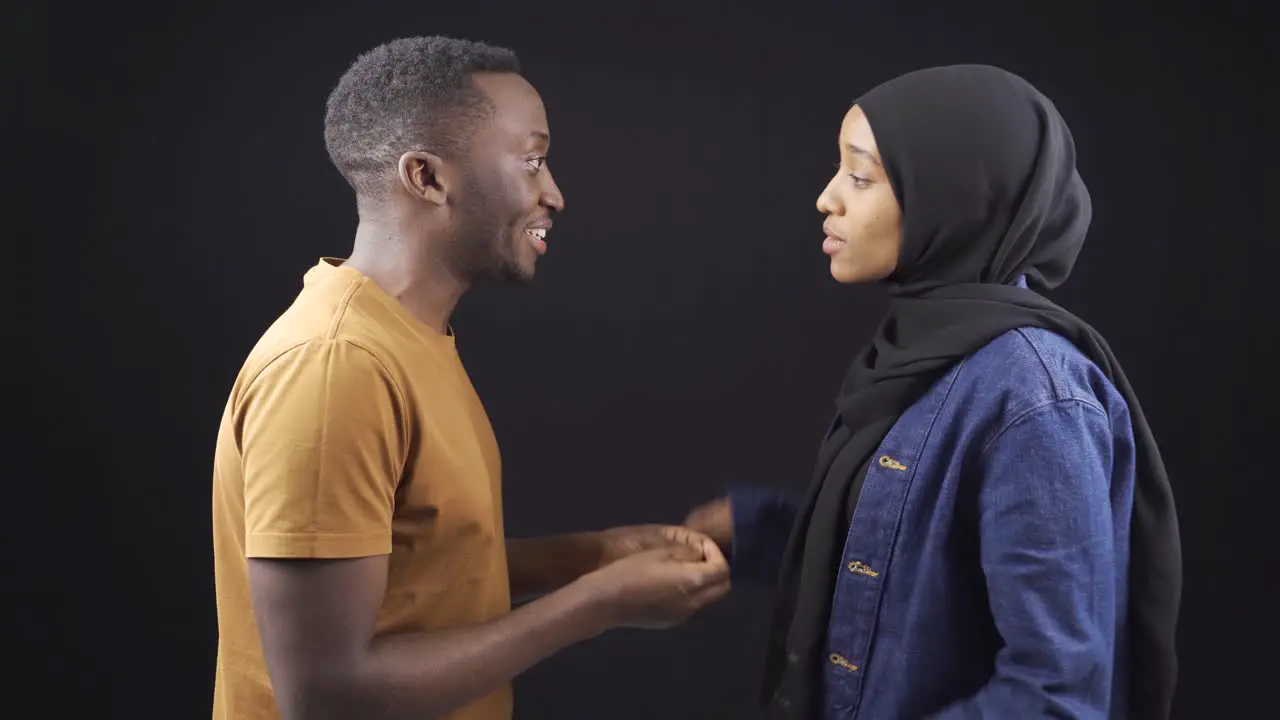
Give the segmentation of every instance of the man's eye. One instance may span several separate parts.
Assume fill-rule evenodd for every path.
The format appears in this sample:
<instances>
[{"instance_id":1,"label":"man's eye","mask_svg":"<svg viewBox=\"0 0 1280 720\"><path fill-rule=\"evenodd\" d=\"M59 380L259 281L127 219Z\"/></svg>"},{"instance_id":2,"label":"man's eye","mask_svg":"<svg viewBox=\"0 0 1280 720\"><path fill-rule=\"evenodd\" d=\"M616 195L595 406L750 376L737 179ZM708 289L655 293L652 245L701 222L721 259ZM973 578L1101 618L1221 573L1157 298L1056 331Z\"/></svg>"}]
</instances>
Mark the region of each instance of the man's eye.
<instances>
[{"instance_id":1,"label":"man's eye","mask_svg":"<svg viewBox=\"0 0 1280 720\"><path fill-rule=\"evenodd\" d=\"M541 170L545 164L546 160L546 156L541 156L533 158L526 161L526 163L530 168L534 172Z\"/></svg>"}]
</instances>

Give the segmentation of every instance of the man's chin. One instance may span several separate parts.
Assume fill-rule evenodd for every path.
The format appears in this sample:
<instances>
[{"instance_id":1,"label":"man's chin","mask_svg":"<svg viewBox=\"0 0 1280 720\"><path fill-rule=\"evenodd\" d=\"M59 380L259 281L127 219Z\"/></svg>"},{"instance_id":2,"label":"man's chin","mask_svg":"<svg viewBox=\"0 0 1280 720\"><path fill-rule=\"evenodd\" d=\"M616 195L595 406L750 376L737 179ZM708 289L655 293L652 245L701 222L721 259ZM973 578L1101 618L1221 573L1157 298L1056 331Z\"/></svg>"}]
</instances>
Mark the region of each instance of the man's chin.
<instances>
[{"instance_id":1,"label":"man's chin","mask_svg":"<svg viewBox=\"0 0 1280 720\"><path fill-rule=\"evenodd\" d=\"M503 262L495 266L478 278L478 282L486 282L502 284L526 284L532 282L536 273L536 267L534 262L515 260Z\"/></svg>"},{"instance_id":2,"label":"man's chin","mask_svg":"<svg viewBox=\"0 0 1280 720\"><path fill-rule=\"evenodd\" d=\"M536 268L538 259L536 255L523 253L506 264L506 281L517 283L527 283L532 281L536 274Z\"/></svg>"},{"instance_id":3,"label":"man's chin","mask_svg":"<svg viewBox=\"0 0 1280 720\"><path fill-rule=\"evenodd\" d=\"M505 284L516 285L527 285L532 283L536 274L531 271L523 271L508 273L502 280Z\"/></svg>"}]
</instances>

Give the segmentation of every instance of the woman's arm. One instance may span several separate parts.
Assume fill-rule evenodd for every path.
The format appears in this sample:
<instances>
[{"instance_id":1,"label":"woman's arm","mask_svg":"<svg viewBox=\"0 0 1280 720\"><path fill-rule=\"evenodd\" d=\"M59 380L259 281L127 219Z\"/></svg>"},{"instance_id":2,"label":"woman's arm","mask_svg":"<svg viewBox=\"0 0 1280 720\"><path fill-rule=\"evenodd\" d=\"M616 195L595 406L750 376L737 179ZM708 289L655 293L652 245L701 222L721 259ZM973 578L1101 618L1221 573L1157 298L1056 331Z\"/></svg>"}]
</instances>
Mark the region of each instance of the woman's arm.
<instances>
[{"instance_id":1,"label":"woman's arm","mask_svg":"<svg viewBox=\"0 0 1280 720\"><path fill-rule=\"evenodd\" d=\"M773 589L776 582L782 556L799 508L799 498L776 490L754 487L738 487L730 490L727 495L695 509L685 520L685 525L714 539L729 558L734 582L742 585Z\"/></svg>"},{"instance_id":2,"label":"woman's arm","mask_svg":"<svg viewBox=\"0 0 1280 720\"><path fill-rule=\"evenodd\" d=\"M994 674L980 691L932 716L939 719L989 717L1048 718L1110 718L1113 694L1125 689L1115 685L1118 629L1123 627L1132 478L1112 477L1117 454L1131 449L1131 440L1116 437L1108 416L1097 406L1078 400L1065 400L1042 406L1016 419L982 452L979 525L981 556L993 618L1005 645L997 654Z\"/></svg>"}]
</instances>

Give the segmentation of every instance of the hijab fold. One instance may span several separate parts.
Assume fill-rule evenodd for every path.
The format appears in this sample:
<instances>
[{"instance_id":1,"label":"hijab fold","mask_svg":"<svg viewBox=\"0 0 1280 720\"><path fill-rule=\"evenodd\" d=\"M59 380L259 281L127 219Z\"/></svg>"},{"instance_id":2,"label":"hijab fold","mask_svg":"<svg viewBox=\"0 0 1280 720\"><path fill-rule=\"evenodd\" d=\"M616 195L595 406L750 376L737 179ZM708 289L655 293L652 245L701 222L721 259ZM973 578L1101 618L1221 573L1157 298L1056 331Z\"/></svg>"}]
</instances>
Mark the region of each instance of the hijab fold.
<instances>
[{"instance_id":1,"label":"hijab fold","mask_svg":"<svg viewBox=\"0 0 1280 720\"><path fill-rule=\"evenodd\" d=\"M1175 636L1182 580L1181 548L1173 494L1156 442L1120 364L1101 335L1083 321L1035 291L1054 288L1067 278L1084 241L1092 213L1089 195L1076 169L1073 138L1054 105L1026 81L997 67L962 65L916 71L877 86L857 101L872 127L886 172L903 213L903 246L897 271L885 281L890 297L889 308L872 341L853 360L836 399L839 421L819 451L815 474L784 553L765 669L764 698L776 718L815 718L821 716L822 676L831 603L849 525L872 455L899 417L956 363L1011 329L1041 327L1065 337L1102 370L1129 406L1137 453L1129 571L1129 718L1167 720L1176 680Z\"/></svg>"}]
</instances>

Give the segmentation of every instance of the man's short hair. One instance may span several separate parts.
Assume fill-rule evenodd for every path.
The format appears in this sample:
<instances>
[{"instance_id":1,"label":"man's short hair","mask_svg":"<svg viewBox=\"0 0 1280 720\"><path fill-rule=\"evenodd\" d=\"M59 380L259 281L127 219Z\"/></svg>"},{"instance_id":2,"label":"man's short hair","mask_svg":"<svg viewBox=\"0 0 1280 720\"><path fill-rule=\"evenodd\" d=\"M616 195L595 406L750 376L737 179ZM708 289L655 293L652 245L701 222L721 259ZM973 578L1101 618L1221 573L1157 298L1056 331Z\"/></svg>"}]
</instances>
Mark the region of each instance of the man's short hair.
<instances>
[{"instance_id":1,"label":"man's short hair","mask_svg":"<svg viewBox=\"0 0 1280 720\"><path fill-rule=\"evenodd\" d=\"M326 101L325 144L331 160L359 197L375 199L383 194L403 152L417 150L429 151L448 158L465 154L478 124L493 111L493 103L474 85L471 75L480 72L520 72L518 57L511 50L479 42L437 36L396 39L362 54L345 73Z\"/></svg>"}]
</instances>

